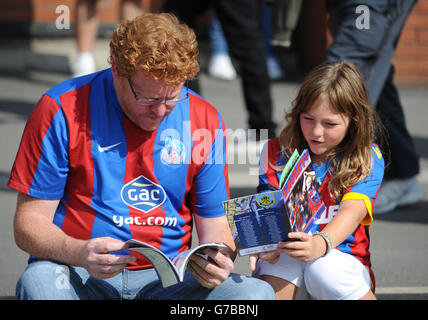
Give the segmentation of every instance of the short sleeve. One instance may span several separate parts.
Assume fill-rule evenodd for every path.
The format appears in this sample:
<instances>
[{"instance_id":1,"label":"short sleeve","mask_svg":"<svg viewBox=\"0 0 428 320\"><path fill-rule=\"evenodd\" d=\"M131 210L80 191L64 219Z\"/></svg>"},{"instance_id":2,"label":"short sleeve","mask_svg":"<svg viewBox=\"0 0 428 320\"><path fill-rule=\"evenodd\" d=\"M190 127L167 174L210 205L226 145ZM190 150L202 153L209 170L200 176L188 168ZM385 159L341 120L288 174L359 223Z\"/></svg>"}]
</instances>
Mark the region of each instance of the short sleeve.
<instances>
[{"instance_id":1,"label":"short sleeve","mask_svg":"<svg viewBox=\"0 0 428 320\"><path fill-rule=\"evenodd\" d=\"M384 160L381 153L380 148L376 145L372 145L373 159L373 163L371 172L365 179L348 189L343 196L342 201L350 199L357 200L364 200L368 213L367 217L363 220L362 224L367 225L371 224L373 220L373 205L382 181L384 173Z\"/></svg>"},{"instance_id":2,"label":"short sleeve","mask_svg":"<svg viewBox=\"0 0 428 320\"><path fill-rule=\"evenodd\" d=\"M203 166L199 171L195 178L194 197L194 208L199 216L206 217L217 217L225 215L222 202L229 199L229 184L228 175L227 152L227 142L223 121L220 121L220 126L218 130L216 130L216 135L210 150L210 152Z\"/></svg>"},{"instance_id":3,"label":"short sleeve","mask_svg":"<svg viewBox=\"0 0 428 320\"><path fill-rule=\"evenodd\" d=\"M11 173L8 186L18 191L40 199L53 200L60 199L63 195L69 169L68 164L68 132L66 120L63 112L54 99L48 95L44 95L37 104L26 125Z\"/></svg>"}]
</instances>

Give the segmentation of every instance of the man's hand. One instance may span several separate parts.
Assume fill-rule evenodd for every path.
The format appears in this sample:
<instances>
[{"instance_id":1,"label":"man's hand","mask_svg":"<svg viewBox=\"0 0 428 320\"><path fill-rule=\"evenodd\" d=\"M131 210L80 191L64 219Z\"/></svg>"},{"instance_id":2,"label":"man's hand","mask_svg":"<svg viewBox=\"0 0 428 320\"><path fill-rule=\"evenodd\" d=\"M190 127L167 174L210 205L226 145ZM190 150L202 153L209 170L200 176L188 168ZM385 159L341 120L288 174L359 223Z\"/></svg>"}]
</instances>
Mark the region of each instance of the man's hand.
<instances>
[{"instance_id":1,"label":"man's hand","mask_svg":"<svg viewBox=\"0 0 428 320\"><path fill-rule=\"evenodd\" d=\"M193 275L198 281L201 285L207 288L213 288L219 285L228 278L234 267L234 263L226 252L228 250L222 251L221 250L217 251L209 248L205 248L203 252L207 255L207 259L197 254L193 254L190 259L188 264L188 268Z\"/></svg>"},{"instance_id":2,"label":"man's hand","mask_svg":"<svg viewBox=\"0 0 428 320\"><path fill-rule=\"evenodd\" d=\"M115 251L126 250L127 246L126 243L119 240L108 237L104 237L100 238L96 238L88 240L82 250L82 260L81 265L86 268L90 275L96 278L103 279L110 278L120 273L127 264L136 260L136 256L130 255L110 254L110 252Z\"/></svg>"}]
</instances>

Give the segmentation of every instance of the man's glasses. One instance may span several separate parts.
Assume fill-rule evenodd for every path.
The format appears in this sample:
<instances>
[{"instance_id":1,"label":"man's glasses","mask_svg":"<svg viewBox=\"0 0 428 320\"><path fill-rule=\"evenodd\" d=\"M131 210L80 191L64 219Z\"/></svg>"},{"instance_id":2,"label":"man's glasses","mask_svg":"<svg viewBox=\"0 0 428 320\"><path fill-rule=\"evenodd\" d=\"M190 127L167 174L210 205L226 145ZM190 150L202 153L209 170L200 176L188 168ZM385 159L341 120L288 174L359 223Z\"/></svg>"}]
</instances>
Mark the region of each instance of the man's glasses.
<instances>
[{"instance_id":1,"label":"man's glasses","mask_svg":"<svg viewBox=\"0 0 428 320\"><path fill-rule=\"evenodd\" d=\"M132 85L130 78L128 78L128 82L131 90L137 103L142 106L153 106L163 102L169 107L174 107L177 103L182 102L188 99L188 89L186 84L186 95L184 98L171 100L159 99L151 99L138 97Z\"/></svg>"}]
</instances>

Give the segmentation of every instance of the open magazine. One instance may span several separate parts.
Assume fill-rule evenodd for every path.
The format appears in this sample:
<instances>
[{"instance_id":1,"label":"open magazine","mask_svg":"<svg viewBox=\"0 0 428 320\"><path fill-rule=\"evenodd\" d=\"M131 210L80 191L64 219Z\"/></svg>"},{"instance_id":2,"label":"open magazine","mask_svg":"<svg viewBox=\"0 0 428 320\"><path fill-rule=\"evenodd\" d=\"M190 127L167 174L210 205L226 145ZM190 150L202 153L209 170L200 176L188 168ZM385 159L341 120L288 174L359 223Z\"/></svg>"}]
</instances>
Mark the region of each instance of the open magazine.
<instances>
[{"instance_id":1,"label":"open magazine","mask_svg":"<svg viewBox=\"0 0 428 320\"><path fill-rule=\"evenodd\" d=\"M219 250L219 248L226 248L227 246L223 244L214 243L202 244L190 250L184 251L179 253L171 259L158 249L146 243L133 239L127 241L129 248L129 250L140 254L147 258L153 266L157 273L163 287L167 287L183 281L185 270L190 257L193 254L199 254L204 257L203 250L205 248L210 248L214 250Z\"/></svg>"},{"instance_id":2,"label":"open magazine","mask_svg":"<svg viewBox=\"0 0 428 320\"><path fill-rule=\"evenodd\" d=\"M223 202L223 204L239 255L245 255L275 250L279 241L290 241L287 234L292 231L309 232L314 223L324 212L326 208L320 195L320 187L315 175L307 148L299 157L296 150L285 166L281 175L279 190L260 193L231 199Z\"/></svg>"}]
</instances>

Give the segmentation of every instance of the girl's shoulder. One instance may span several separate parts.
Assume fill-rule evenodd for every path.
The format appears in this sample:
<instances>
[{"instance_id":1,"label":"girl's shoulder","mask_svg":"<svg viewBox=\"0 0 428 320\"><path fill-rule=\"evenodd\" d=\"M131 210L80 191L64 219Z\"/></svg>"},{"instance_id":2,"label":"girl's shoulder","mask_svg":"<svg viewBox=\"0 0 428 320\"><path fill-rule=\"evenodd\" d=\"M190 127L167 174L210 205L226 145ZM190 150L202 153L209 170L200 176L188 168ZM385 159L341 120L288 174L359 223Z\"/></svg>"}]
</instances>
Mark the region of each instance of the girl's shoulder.
<instances>
[{"instance_id":1,"label":"girl's shoulder","mask_svg":"<svg viewBox=\"0 0 428 320\"><path fill-rule=\"evenodd\" d=\"M369 194L371 199L374 196L380 186L384 175L384 160L381 152L379 146L373 144L371 148L372 149L373 157L372 167L370 173L359 182L349 188L348 192L349 191L365 194Z\"/></svg>"}]
</instances>

